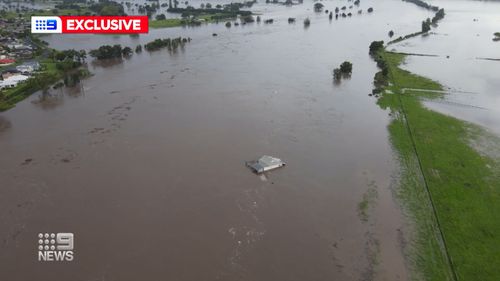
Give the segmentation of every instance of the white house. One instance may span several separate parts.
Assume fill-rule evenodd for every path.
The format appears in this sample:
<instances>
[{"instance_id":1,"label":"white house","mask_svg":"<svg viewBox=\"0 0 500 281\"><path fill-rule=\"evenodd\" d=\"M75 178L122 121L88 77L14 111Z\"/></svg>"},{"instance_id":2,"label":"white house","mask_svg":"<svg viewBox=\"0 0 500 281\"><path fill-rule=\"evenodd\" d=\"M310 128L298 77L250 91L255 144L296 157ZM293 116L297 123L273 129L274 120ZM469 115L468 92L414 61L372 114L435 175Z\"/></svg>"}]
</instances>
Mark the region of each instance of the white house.
<instances>
[{"instance_id":1,"label":"white house","mask_svg":"<svg viewBox=\"0 0 500 281\"><path fill-rule=\"evenodd\" d=\"M18 74L20 75L14 75L7 78L3 80L0 80L0 89L11 88L12 88L18 85L18 83L19 83L26 80L30 78L29 76Z\"/></svg>"},{"instance_id":2,"label":"white house","mask_svg":"<svg viewBox=\"0 0 500 281\"><path fill-rule=\"evenodd\" d=\"M34 61L32 62L26 62L18 66L16 66L16 70L24 74L30 74L34 71L38 70L40 68L40 64L38 62Z\"/></svg>"}]
</instances>

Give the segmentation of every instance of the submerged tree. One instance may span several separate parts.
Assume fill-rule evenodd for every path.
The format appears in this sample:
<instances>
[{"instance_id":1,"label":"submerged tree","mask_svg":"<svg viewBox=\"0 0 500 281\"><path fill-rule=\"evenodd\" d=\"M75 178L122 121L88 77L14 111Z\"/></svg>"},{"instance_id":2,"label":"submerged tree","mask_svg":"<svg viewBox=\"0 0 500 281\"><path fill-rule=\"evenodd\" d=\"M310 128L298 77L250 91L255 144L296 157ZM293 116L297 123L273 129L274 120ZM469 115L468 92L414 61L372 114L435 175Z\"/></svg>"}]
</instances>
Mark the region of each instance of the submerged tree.
<instances>
[{"instance_id":1,"label":"submerged tree","mask_svg":"<svg viewBox=\"0 0 500 281\"><path fill-rule=\"evenodd\" d=\"M306 18L304 21L304 26L307 27L311 24L309 23L311 23L309 18Z\"/></svg>"},{"instance_id":2,"label":"submerged tree","mask_svg":"<svg viewBox=\"0 0 500 281\"><path fill-rule=\"evenodd\" d=\"M351 74L352 72L352 63L348 61L344 61L340 66L340 71L344 74Z\"/></svg>"},{"instance_id":3,"label":"submerged tree","mask_svg":"<svg viewBox=\"0 0 500 281\"><path fill-rule=\"evenodd\" d=\"M314 6L314 10L317 12L321 12L324 6L323 4L318 2L319 3L315 3Z\"/></svg>"},{"instance_id":4,"label":"submerged tree","mask_svg":"<svg viewBox=\"0 0 500 281\"><path fill-rule=\"evenodd\" d=\"M422 29L421 31L425 33L426 32L430 31L431 29L431 22L429 18L427 20L422 22Z\"/></svg>"},{"instance_id":5,"label":"submerged tree","mask_svg":"<svg viewBox=\"0 0 500 281\"><path fill-rule=\"evenodd\" d=\"M122 56L122 49L121 45L117 44L112 46L108 45L105 45L101 46L97 49L92 50L89 52L90 56L94 57L98 59L102 59L121 58Z\"/></svg>"},{"instance_id":6,"label":"submerged tree","mask_svg":"<svg viewBox=\"0 0 500 281\"><path fill-rule=\"evenodd\" d=\"M500 41L500 32L495 32L494 34L495 38L494 36L493 41Z\"/></svg>"},{"instance_id":7,"label":"submerged tree","mask_svg":"<svg viewBox=\"0 0 500 281\"><path fill-rule=\"evenodd\" d=\"M122 50L122 55L126 57L131 55L133 52L131 48L129 47L124 47Z\"/></svg>"},{"instance_id":8,"label":"submerged tree","mask_svg":"<svg viewBox=\"0 0 500 281\"><path fill-rule=\"evenodd\" d=\"M156 16L155 19L158 20L165 20L166 18L165 14L160 14Z\"/></svg>"},{"instance_id":9,"label":"submerged tree","mask_svg":"<svg viewBox=\"0 0 500 281\"><path fill-rule=\"evenodd\" d=\"M333 76L335 80L335 81L339 82L343 77L349 77L352 73L352 63L348 61L344 61L340 66L339 68L335 68L333 71Z\"/></svg>"}]
</instances>

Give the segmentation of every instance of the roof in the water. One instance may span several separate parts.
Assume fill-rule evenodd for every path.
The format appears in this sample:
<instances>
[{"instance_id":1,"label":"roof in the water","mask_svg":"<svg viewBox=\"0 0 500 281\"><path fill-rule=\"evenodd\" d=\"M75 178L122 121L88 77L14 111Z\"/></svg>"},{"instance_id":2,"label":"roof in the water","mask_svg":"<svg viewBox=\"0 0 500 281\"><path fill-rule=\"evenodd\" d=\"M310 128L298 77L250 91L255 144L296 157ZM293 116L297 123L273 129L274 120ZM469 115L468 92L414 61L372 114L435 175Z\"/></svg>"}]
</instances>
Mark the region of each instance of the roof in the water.
<instances>
[{"instance_id":1,"label":"roof in the water","mask_svg":"<svg viewBox=\"0 0 500 281\"><path fill-rule=\"evenodd\" d=\"M284 166L285 164L281 159L265 155L264 155L256 161L250 161L246 162L246 165L251 168L257 173L260 173L274 169Z\"/></svg>"},{"instance_id":2,"label":"roof in the water","mask_svg":"<svg viewBox=\"0 0 500 281\"><path fill-rule=\"evenodd\" d=\"M258 161L261 165L265 167L269 166L282 165L283 163L283 161L281 159L265 155L258 160Z\"/></svg>"}]
</instances>

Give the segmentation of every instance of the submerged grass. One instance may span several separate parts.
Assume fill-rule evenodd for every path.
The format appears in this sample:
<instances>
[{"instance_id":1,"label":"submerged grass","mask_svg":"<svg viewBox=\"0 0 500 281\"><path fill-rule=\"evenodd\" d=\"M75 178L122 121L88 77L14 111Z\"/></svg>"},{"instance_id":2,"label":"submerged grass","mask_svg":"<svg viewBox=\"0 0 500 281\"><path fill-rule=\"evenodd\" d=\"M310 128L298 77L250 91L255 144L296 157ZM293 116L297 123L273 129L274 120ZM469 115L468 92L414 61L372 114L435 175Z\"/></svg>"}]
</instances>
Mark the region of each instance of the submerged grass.
<instances>
[{"instance_id":1,"label":"submerged grass","mask_svg":"<svg viewBox=\"0 0 500 281\"><path fill-rule=\"evenodd\" d=\"M437 280L500 280L500 272L498 268L500 261L500 195L499 164L487 155L481 154L471 146L472 133L481 133L481 129L469 123L435 112L424 107L420 101L421 97L436 97L436 93L415 92L403 94L403 88L415 88L433 90L440 90L442 86L431 80L411 73L400 68L405 55L387 52L382 50L378 54L387 63L389 71L388 77L390 83L385 89L392 91L383 94L379 101L381 107L390 109L395 117L389 126L392 144L398 153L402 168L401 186L399 193L415 222L415 237L410 252L411 261L421 274L414 279Z\"/></svg>"}]
</instances>

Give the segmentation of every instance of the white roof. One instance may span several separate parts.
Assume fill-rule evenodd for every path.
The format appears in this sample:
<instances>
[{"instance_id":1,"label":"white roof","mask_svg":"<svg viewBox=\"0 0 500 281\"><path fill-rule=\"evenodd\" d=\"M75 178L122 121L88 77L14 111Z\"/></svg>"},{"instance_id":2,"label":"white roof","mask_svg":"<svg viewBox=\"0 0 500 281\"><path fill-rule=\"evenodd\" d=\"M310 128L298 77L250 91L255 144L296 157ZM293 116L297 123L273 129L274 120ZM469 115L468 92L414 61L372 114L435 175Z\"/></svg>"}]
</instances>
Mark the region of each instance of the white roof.
<instances>
[{"instance_id":1,"label":"white roof","mask_svg":"<svg viewBox=\"0 0 500 281\"><path fill-rule=\"evenodd\" d=\"M3 80L6 81L14 81L18 82L26 80L30 78L31 77L24 75L20 74L18 75L14 75L9 77Z\"/></svg>"},{"instance_id":2,"label":"white roof","mask_svg":"<svg viewBox=\"0 0 500 281\"><path fill-rule=\"evenodd\" d=\"M23 75L13 75L15 76L11 76L3 80L0 80L0 87L10 86L14 86L18 84L19 82L24 81L30 78L29 76Z\"/></svg>"},{"instance_id":3,"label":"white roof","mask_svg":"<svg viewBox=\"0 0 500 281\"><path fill-rule=\"evenodd\" d=\"M283 161L281 159L266 155L263 155L258 161L261 165L265 166L269 166L282 165L283 163Z\"/></svg>"}]
</instances>

